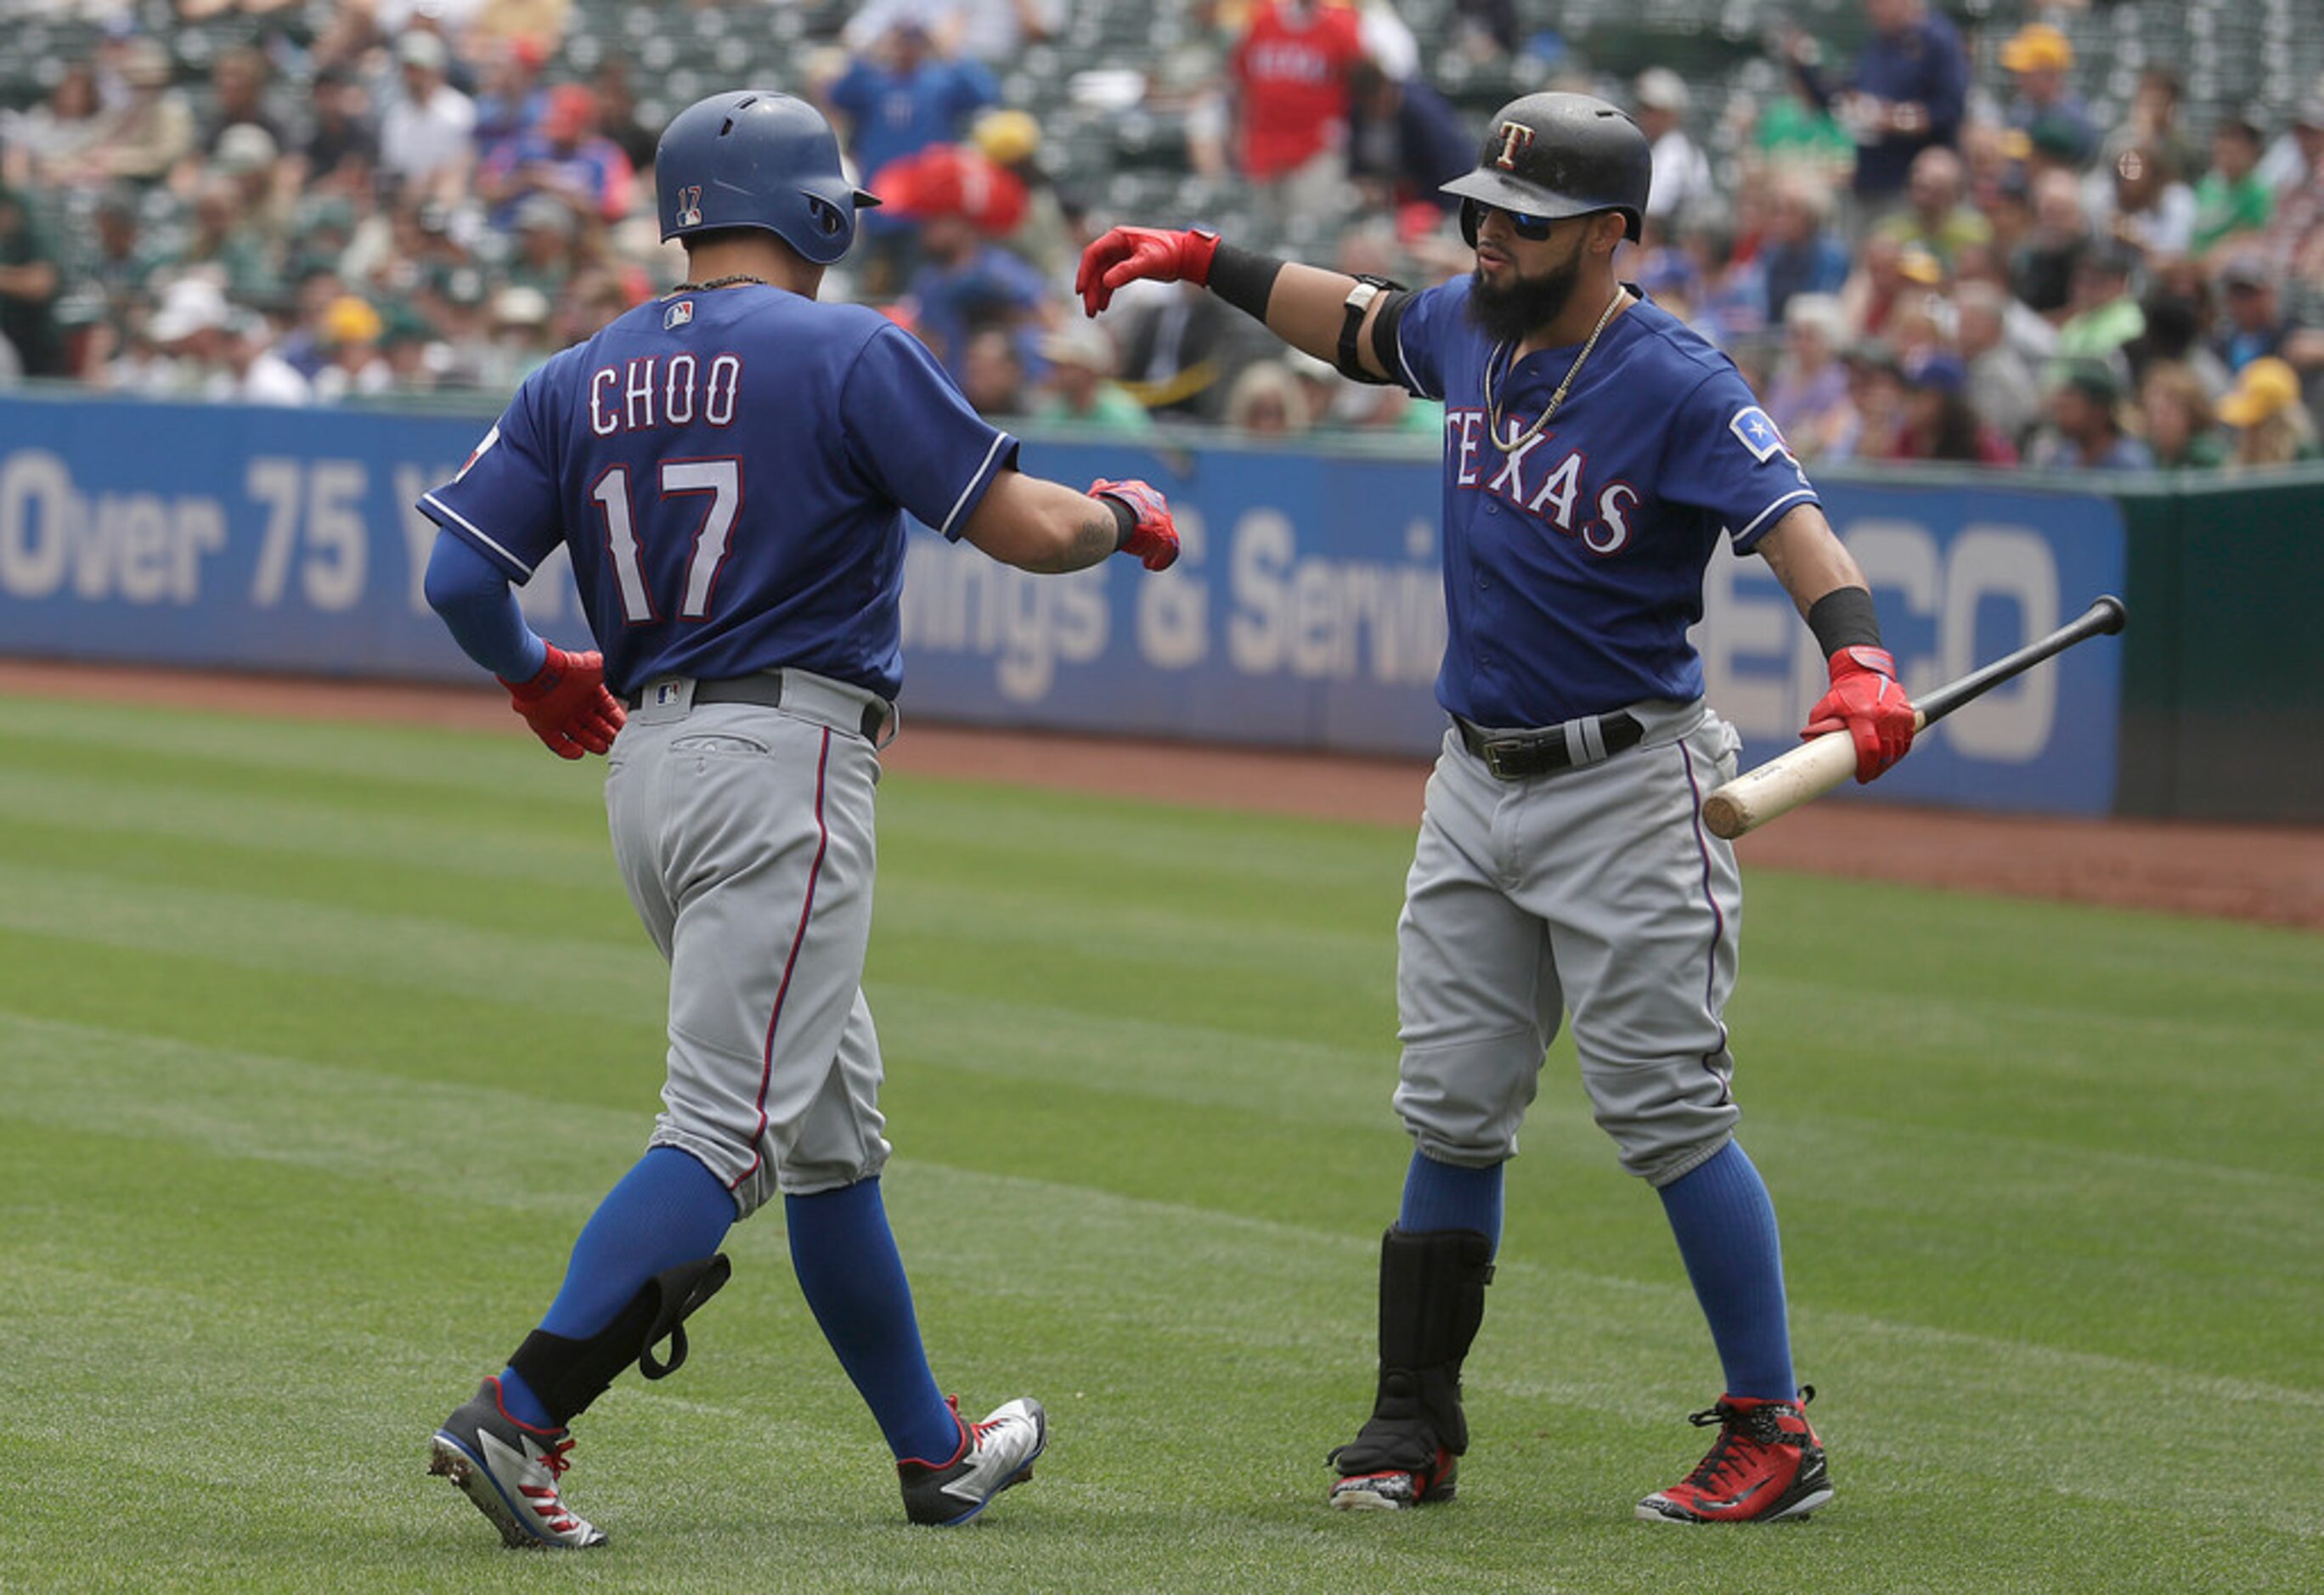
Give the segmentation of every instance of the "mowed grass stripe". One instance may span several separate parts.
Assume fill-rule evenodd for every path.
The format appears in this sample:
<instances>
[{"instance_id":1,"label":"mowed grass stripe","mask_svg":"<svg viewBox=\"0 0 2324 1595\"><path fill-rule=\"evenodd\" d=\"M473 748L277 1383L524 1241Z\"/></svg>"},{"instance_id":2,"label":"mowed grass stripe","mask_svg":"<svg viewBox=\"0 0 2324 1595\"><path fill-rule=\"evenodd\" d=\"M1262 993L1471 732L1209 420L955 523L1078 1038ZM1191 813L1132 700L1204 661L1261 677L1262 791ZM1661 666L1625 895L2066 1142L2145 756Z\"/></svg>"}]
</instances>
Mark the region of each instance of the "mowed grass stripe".
<instances>
[{"instance_id":1,"label":"mowed grass stripe","mask_svg":"<svg viewBox=\"0 0 2324 1595\"><path fill-rule=\"evenodd\" d=\"M1080 1387L1075 1399L1151 1412L1206 1367L1234 1367L1260 1388L1346 1385L1363 1343L1369 1249L1362 1240L1005 1177L904 1164L890 1183L899 1222L925 1262L915 1271L936 1338L950 1314L1051 1316L1058 1323L1008 1353L970 1354L954 1372L986 1383L1053 1359L1075 1361L1047 1370ZM328 1241L313 1232L309 1181L364 1197L327 1228L353 1224L364 1241L429 1233L434 1224L383 1221L383 1205L513 1210L535 1231L548 1224L537 1183L585 1173L587 1152L512 1162L493 1123L516 1104L486 1091L438 1091L419 1110L352 1137L317 1120L348 1082L279 1060L164 1056L134 1078L105 1082L103 1036L51 1034L63 1083L153 1102L153 1085L206 1068L214 1105L235 1098L234 1083L264 1088L244 1101L274 1110L223 1139L231 1114L163 1112L122 1125L142 1143L139 1160L190 1205L147 1221L161 1236L172 1322L222 1320L248 1366L226 1382L229 1415L246 1421L279 1393L282 1371L302 1369L301 1353L278 1358L248 1284L285 1283ZM2184 1442L2191 1475L2173 1516L2257 1509L2254 1494L2298 1452L2284 1409L2324 1406L2315 1395L2182 1375L2172 1370L1808 1310L1800 1325L1847 1383L1854 1466L1924 1478L1932 1454L1978 1459L1969 1471L1997 1479L2044 1474L2068 1493L2137 1504L2145 1488L2104 1461L2107 1434L2120 1410L2200 1399L2208 1421ZM1517 1264L1496 1285L1495 1314L1472 1383L1479 1404L1544 1407L1563 1430L1594 1413L1618 1430L1654 1424L1687 1397L1697 1330L1683 1289ZM385 1361L394 1373L424 1378L423 1360L374 1342L369 1302L342 1293L310 1319L323 1332L302 1358ZM36 1356L13 1401L32 1403L28 1432L48 1434L40 1407L89 1392ZM543 1124L544 1139L611 1150L619 1116L600 1112ZM372 1385L341 1377L313 1392L355 1418L393 1423ZM1975 1410L1924 1411L1927 1388L1976 1388L2013 1415L2002 1432ZM107 1361L107 1377L169 1378L199 1346L176 1336L170 1358ZM176 1403L218 1404L220 1390L208 1379L142 1409L147 1430ZM422 1291L410 1313L521 1293L467 1287L443 1302ZM788 1376L758 1361L753 1339L727 1349L737 1375ZM737 1300L735 1341L764 1313L798 1319L795 1308ZM1201 1439L1178 1436L1136 1448L1164 1467ZM283 1159L304 1165L272 1202L276 1176L241 1166ZM776 1339L788 1354L812 1353L812 1337L796 1323ZM71 1148L82 1138L35 1111L42 1139ZM2293 1512L2273 1532L2313 1537L2317 1514ZM729 1398L715 1384L687 1399L692 1415ZM231 1282L215 1276L218 1224L226 1223ZM85 1252L51 1245L42 1266L56 1270ZM154 1309L155 1275L125 1283ZM761 1225L736 1237L763 1255L770 1231ZM441 1245L420 1242L415 1261L440 1263ZM210 1271L189 1256L209 1240Z\"/></svg>"}]
</instances>

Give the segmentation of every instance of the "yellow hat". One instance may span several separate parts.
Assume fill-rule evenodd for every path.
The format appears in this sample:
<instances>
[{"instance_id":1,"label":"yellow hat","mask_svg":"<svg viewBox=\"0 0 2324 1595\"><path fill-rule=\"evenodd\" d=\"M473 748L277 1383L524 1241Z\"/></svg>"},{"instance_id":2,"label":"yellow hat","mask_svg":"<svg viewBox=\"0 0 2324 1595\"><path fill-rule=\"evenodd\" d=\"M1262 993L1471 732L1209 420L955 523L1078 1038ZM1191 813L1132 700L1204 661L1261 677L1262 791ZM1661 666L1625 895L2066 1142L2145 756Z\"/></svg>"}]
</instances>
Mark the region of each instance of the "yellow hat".
<instances>
[{"instance_id":1,"label":"yellow hat","mask_svg":"<svg viewBox=\"0 0 2324 1595\"><path fill-rule=\"evenodd\" d=\"M2003 46L1999 55L2000 63L2007 71L2023 72L2047 69L2062 71L2071 68L2075 57L2071 43L2061 30L2048 23L2034 23L2026 24Z\"/></svg>"},{"instance_id":2,"label":"yellow hat","mask_svg":"<svg viewBox=\"0 0 2324 1595\"><path fill-rule=\"evenodd\" d=\"M321 329L325 341L336 345L377 341L383 330L383 320L375 309L359 296L346 295L335 300L323 313Z\"/></svg>"},{"instance_id":3,"label":"yellow hat","mask_svg":"<svg viewBox=\"0 0 2324 1595\"><path fill-rule=\"evenodd\" d=\"M1945 274L1942 263L1934 254L1921 244L1906 244L1898 254L1897 271L1905 280L1923 286L1935 286L1942 283Z\"/></svg>"},{"instance_id":4,"label":"yellow hat","mask_svg":"<svg viewBox=\"0 0 2324 1595\"><path fill-rule=\"evenodd\" d=\"M2235 388L2221 399L2217 407L2218 417L2231 427L2250 428L2299 402L2301 391L2297 374L2289 364L2275 356L2263 356L2249 363L2239 374Z\"/></svg>"},{"instance_id":5,"label":"yellow hat","mask_svg":"<svg viewBox=\"0 0 2324 1595\"><path fill-rule=\"evenodd\" d=\"M984 157L1002 166L1015 165L1026 160L1038 148L1041 135L1038 123L1029 113L1016 109L994 109L979 117L973 128L973 140Z\"/></svg>"}]
</instances>

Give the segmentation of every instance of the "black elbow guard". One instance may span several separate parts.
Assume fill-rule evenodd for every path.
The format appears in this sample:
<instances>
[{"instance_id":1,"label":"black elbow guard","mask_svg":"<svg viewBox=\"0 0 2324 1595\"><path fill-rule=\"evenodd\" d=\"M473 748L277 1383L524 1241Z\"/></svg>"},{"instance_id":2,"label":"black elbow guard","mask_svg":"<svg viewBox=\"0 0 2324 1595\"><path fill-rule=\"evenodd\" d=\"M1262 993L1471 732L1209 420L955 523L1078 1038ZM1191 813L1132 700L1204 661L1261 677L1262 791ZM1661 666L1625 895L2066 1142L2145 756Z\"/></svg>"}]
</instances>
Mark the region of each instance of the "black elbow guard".
<instances>
[{"instance_id":1,"label":"black elbow guard","mask_svg":"<svg viewBox=\"0 0 2324 1595\"><path fill-rule=\"evenodd\" d=\"M1374 375L1361 364L1358 342L1365 316L1373 300L1385 296L1373 320L1370 342L1373 356L1383 371L1393 373L1398 370L1393 333L1413 295L1401 285L1379 277L1361 275L1345 300L1345 315L1338 346L1337 369L1351 380L1373 385L1400 385L1401 379L1396 375Z\"/></svg>"}]
</instances>

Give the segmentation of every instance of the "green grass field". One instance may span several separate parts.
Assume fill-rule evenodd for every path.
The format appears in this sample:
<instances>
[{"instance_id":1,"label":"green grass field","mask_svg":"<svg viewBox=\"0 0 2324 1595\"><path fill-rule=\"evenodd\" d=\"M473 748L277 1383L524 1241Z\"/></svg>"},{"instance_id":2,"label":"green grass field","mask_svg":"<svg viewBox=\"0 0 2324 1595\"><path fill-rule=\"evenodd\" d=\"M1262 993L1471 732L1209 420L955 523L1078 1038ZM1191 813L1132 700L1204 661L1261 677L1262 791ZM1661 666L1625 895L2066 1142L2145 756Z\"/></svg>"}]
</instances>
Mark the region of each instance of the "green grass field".
<instances>
[{"instance_id":1,"label":"green grass field","mask_svg":"<svg viewBox=\"0 0 2324 1595\"><path fill-rule=\"evenodd\" d=\"M1692 1532L1633 1522L1632 1501L1683 1471L1706 1443L1682 1417L1717 1395L1717 1369L1652 1194L1618 1171L1559 1044L1510 1176L1508 1236L1468 1384L1475 1439L1456 1504L1394 1517L1323 1511L1323 1452L1352 1431L1369 1397L1374 1258L1407 1151L1393 1119L1392 929L1407 834L895 777L882 788L881 904L868 983L886 1045L894 1161L885 1184L940 1380L977 1409L1026 1391L1049 1405L1055 1439L1035 1482L958 1534L906 1528L882 1446L796 1295L776 1209L733 1233L734 1283L695 1324L695 1360L665 1385L625 1379L585 1419L568 1494L614 1541L583 1559L513 1555L425 1463L427 1433L534 1323L586 1212L640 1150L659 1082L663 975L613 877L593 767L559 765L521 737L263 722L11 699L0 714L0 1590L592 1589L1942 1590L2315 1590L2323 1580L2324 937L1766 874L1753 878L1735 1030L1748 1141L1784 1213L1802 1376L1817 1384L1839 1499L1807 1526Z\"/></svg>"}]
</instances>

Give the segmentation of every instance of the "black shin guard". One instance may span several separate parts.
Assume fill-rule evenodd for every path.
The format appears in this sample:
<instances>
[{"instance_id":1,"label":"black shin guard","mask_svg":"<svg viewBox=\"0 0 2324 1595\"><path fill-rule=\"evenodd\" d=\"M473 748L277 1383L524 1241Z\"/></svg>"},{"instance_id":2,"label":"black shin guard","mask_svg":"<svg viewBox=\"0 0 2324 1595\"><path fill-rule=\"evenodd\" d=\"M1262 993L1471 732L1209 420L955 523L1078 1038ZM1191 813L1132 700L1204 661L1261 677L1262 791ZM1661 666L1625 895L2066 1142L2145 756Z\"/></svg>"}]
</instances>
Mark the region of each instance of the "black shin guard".
<instances>
[{"instance_id":1,"label":"black shin guard","mask_svg":"<svg viewBox=\"0 0 2324 1595\"><path fill-rule=\"evenodd\" d=\"M649 1380L665 1377L683 1364L688 1352L683 1321L718 1291L731 1276L731 1266L723 1253L669 1269L650 1278L605 1327L584 1341L535 1330L508 1361L560 1428L583 1411L633 1361ZM653 1349L667 1337L670 1350L666 1360L656 1359Z\"/></svg>"},{"instance_id":2,"label":"black shin guard","mask_svg":"<svg viewBox=\"0 0 2324 1595\"><path fill-rule=\"evenodd\" d=\"M1471 1230L1409 1233L1391 1227L1382 1241L1379 1301L1379 1376L1374 1412L1355 1441L1333 1452L1333 1461L1344 1471L1431 1465L1438 1446L1456 1456L1467 1450L1468 1435L1459 1388L1462 1364L1482 1323L1485 1288L1492 1275L1490 1241Z\"/></svg>"}]
</instances>

